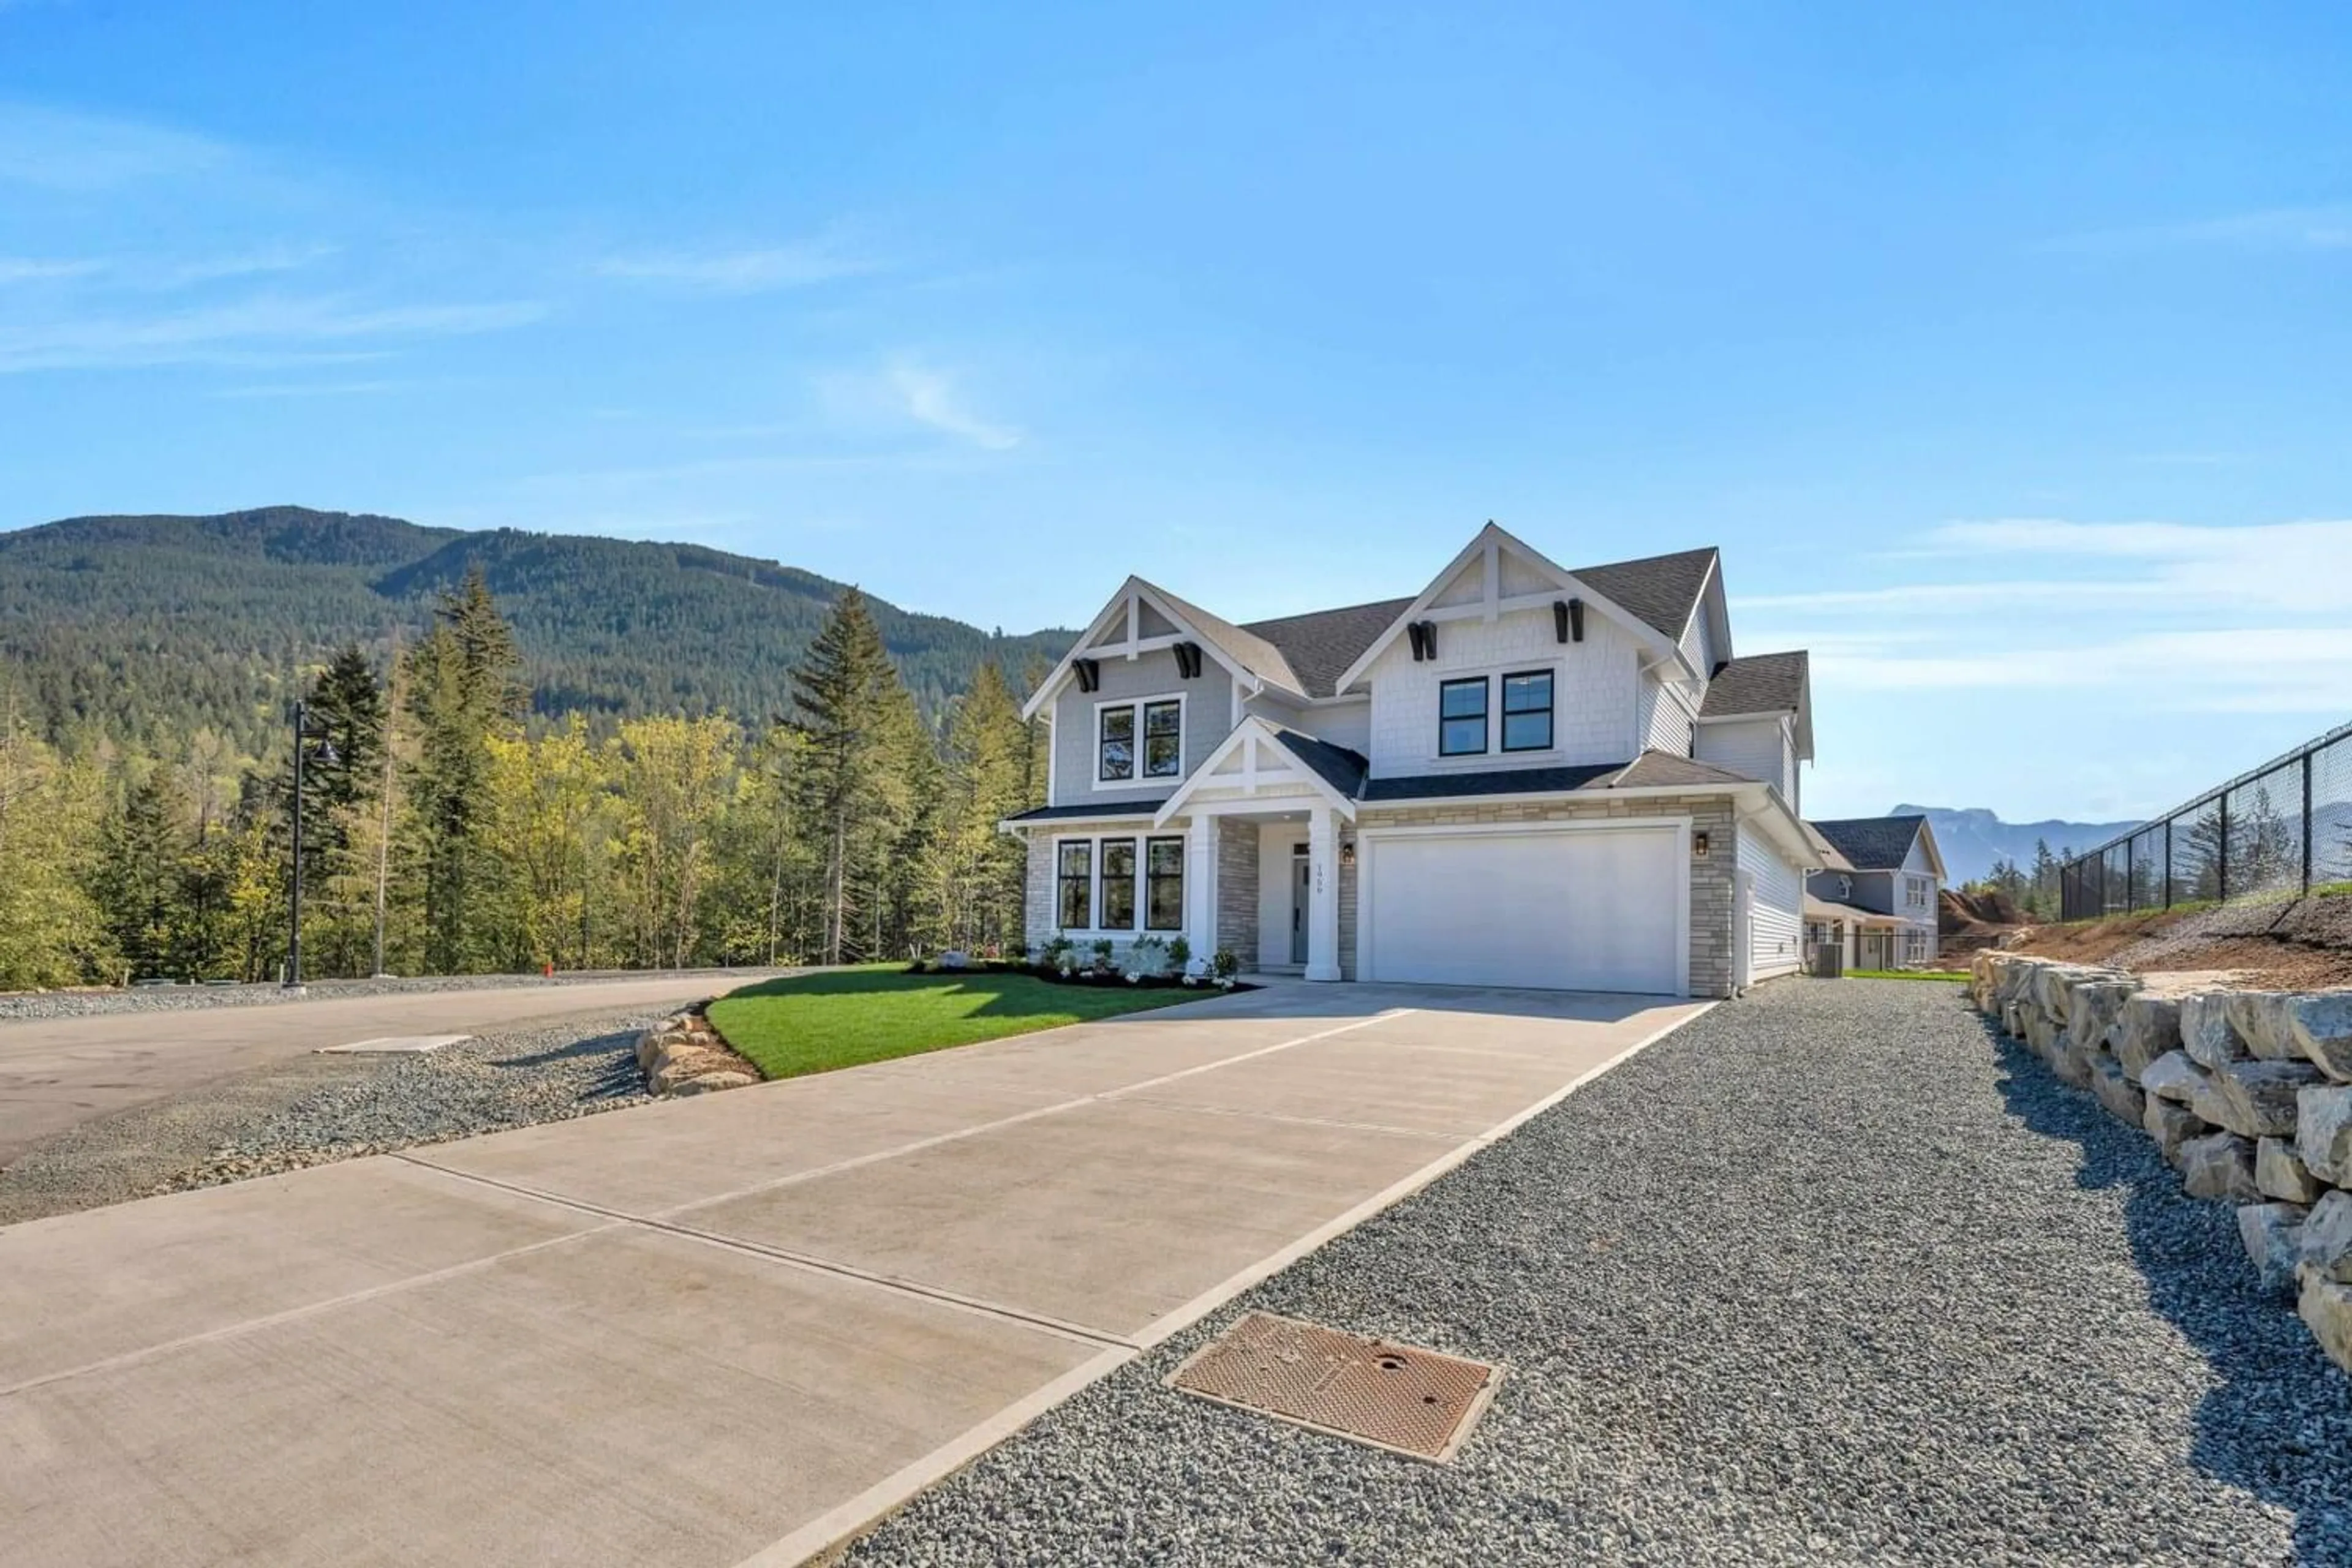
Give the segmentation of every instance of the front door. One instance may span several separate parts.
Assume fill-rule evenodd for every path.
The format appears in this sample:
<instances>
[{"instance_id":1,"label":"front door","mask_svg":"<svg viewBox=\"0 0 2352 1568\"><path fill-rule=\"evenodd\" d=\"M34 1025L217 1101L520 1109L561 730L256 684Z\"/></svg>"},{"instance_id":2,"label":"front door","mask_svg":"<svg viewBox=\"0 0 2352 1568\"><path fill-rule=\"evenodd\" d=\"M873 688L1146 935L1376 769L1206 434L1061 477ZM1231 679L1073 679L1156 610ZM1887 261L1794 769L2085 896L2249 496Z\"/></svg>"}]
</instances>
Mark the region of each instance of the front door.
<instances>
[{"instance_id":1,"label":"front door","mask_svg":"<svg viewBox=\"0 0 2352 1568\"><path fill-rule=\"evenodd\" d=\"M1299 844L1293 850L1291 879L1290 961L1294 964L1304 965L1307 959L1307 920L1311 893L1310 870L1307 846Z\"/></svg>"}]
</instances>

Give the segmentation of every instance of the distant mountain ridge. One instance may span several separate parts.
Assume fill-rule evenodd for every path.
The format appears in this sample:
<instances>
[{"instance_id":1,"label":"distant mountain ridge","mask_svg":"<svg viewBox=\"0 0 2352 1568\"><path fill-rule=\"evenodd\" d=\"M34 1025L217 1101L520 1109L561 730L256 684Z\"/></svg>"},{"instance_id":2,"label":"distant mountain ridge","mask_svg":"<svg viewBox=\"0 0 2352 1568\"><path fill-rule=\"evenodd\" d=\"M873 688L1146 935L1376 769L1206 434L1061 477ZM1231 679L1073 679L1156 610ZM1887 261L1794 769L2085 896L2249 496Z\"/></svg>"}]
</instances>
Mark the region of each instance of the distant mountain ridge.
<instances>
[{"instance_id":1,"label":"distant mountain ridge","mask_svg":"<svg viewBox=\"0 0 2352 1568\"><path fill-rule=\"evenodd\" d=\"M2022 868L2031 869L2037 840L2046 842L2053 855L2092 848L2138 825L2137 820L2104 823L2086 823L2053 819L2026 823L2007 823L1987 808L1945 808L1906 804L1895 806L1889 815L1926 815L1945 861L1948 880L1954 885L1983 877L2001 859L2012 859Z\"/></svg>"},{"instance_id":2,"label":"distant mountain ridge","mask_svg":"<svg viewBox=\"0 0 2352 1568\"><path fill-rule=\"evenodd\" d=\"M517 633L538 710L546 714L729 713L753 721L792 710L790 673L844 585L802 569L695 545L501 530L468 531L382 517L282 506L207 516L93 516L0 533L0 681L53 740L93 733L150 752L178 744L199 725L218 731L248 755L275 739L296 686L338 646L352 640L382 655L421 634L437 595L478 563ZM1055 629L1006 637L950 618L910 613L878 599L871 601L886 644L928 715L964 690L982 660L996 659L1016 687L1030 661L1058 659L1076 634Z\"/></svg>"}]
</instances>

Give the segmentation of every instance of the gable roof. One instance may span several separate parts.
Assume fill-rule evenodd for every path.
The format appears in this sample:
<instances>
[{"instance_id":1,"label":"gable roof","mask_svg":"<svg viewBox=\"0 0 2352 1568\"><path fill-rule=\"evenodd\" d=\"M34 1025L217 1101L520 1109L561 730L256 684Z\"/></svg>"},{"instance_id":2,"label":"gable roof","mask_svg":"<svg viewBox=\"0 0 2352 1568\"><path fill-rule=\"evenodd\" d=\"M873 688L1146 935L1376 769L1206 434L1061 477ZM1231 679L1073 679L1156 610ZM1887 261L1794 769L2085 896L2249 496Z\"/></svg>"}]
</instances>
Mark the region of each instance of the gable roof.
<instances>
[{"instance_id":1,"label":"gable roof","mask_svg":"<svg viewBox=\"0 0 2352 1568\"><path fill-rule=\"evenodd\" d=\"M1311 695L1281 649L1258 633L1235 626L1148 582L1144 585L1200 636L1217 644L1233 660L1265 682L1302 695Z\"/></svg>"},{"instance_id":2,"label":"gable roof","mask_svg":"<svg viewBox=\"0 0 2352 1568\"><path fill-rule=\"evenodd\" d=\"M1811 822L1812 828L1829 842L1858 870L1899 869L1927 821L1925 816L1910 815L1885 817Z\"/></svg>"},{"instance_id":3,"label":"gable roof","mask_svg":"<svg viewBox=\"0 0 2352 1568\"><path fill-rule=\"evenodd\" d=\"M1266 640L1283 654L1308 696L1332 696L1338 677L1414 601L1405 597L1249 623L1239 629Z\"/></svg>"},{"instance_id":4,"label":"gable roof","mask_svg":"<svg viewBox=\"0 0 2352 1568\"><path fill-rule=\"evenodd\" d=\"M1720 553L1717 547L1709 546L1689 551L1572 570L1570 574L1607 598L1629 610L1670 639L1680 640Z\"/></svg>"},{"instance_id":5,"label":"gable roof","mask_svg":"<svg viewBox=\"0 0 2352 1568\"><path fill-rule=\"evenodd\" d=\"M1275 736L1299 762L1344 795L1354 799L1362 793L1370 765L1366 758L1350 749L1285 727L1272 726Z\"/></svg>"},{"instance_id":6,"label":"gable roof","mask_svg":"<svg viewBox=\"0 0 2352 1568\"><path fill-rule=\"evenodd\" d=\"M1728 661L1714 673L1700 709L1701 719L1799 711L1805 699L1809 674L1809 655L1804 649L1745 657Z\"/></svg>"}]
</instances>

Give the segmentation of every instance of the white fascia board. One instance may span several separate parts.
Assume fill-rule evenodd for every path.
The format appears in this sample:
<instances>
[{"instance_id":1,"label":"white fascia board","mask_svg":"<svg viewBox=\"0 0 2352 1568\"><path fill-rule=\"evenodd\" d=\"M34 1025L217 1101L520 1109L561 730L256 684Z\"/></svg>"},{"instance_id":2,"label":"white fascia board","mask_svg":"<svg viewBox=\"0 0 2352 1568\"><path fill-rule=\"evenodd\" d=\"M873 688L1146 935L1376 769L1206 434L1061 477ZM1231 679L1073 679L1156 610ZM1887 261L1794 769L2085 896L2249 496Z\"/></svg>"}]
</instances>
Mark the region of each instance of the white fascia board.
<instances>
[{"instance_id":1,"label":"white fascia board","mask_svg":"<svg viewBox=\"0 0 2352 1568\"><path fill-rule=\"evenodd\" d=\"M1075 661L1085 654L1088 644L1102 632L1108 630L1115 616L1123 619L1129 598L1139 585L1140 580L1129 574L1101 611L1080 633L1069 649L1020 710L1024 721L1034 717L1041 709L1045 709L1064 681L1069 678Z\"/></svg>"},{"instance_id":2,"label":"white fascia board","mask_svg":"<svg viewBox=\"0 0 2352 1568\"><path fill-rule=\"evenodd\" d=\"M1923 817L1917 835L1927 849L1930 863L1939 887L1948 881L1946 868L1934 836L1931 824Z\"/></svg>"},{"instance_id":3,"label":"white fascia board","mask_svg":"<svg viewBox=\"0 0 2352 1568\"><path fill-rule=\"evenodd\" d=\"M1575 595L1619 624L1664 662L1670 659L1687 671L1690 666L1675 644L1654 628L1580 582L1563 568L1491 521L1433 578L1417 597L1381 634L1334 683L1335 691L1343 691L1361 678L1410 623L1425 616L1437 594L1463 570L1489 550L1507 548L1552 578L1559 593Z\"/></svg>"}]
</instances>

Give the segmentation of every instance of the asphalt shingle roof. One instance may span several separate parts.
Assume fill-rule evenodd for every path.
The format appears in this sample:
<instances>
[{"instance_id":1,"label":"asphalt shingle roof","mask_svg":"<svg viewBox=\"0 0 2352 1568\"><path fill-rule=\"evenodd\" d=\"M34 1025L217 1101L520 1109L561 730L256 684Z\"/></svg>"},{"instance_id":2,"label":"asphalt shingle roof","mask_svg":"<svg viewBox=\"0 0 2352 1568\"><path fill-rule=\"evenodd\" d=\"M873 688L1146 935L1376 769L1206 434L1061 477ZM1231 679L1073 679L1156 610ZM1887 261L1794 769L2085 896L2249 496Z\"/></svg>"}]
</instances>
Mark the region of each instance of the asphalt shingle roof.
<instances>
[{"instance_id":1,"label":"asphalt shingle roof","mask_svg":"<svg viewBox=\"0 0 2352 1568\"><path fill-rule=\"evenodd\" d=\"M1647 750L1631 763L1570 766L1486 770L1373 779L1365 784L1360 798L1366 803L1507 794L1536 794L1642 788L1720 789L1757 783L1748 776L1699 761Z\"/></svg>"},{"instance_id":2,"label":"asphalt shingle roof","mask_svg":"<svg viewBox=\"0 0 2352 1568\"><path fill-rule=\"evenodd\" d=\"M1809 658L1804 650L1742 657L1727 662L1709 682L1699 715L1704 718L1798 711L1808 678Z\"/></svg>"},{"instance_id":3,"label":"asphalt shingle roof","mask_svg":"<svg viewBox=\"0 0 2352 1568\"><path fill-rule=\"evenodd\" d=\"M1909 815L1873 818L1812 821L1810 825L1858 869L1874 870L1900 868L1927 818L1922 815Z\"/></svg>"},{"instance_id":4,"label":"asphalt shingle roof","mask_svg":"<svg viewBox=\"0 0 2352 1568\"><path fill-rule=\"evenodd\" d=\"M1262 641L1278 652L1303 691L1316 697L1333 695L1337 679L1414 601L1409 596L1250 623L1230 629ZM1698 599L1718 551L1707 548L1572 570L1573 576L1670 638L1679 638ZM1218 637L1223 622L1200 626L1204 635ZM1189 616L1192 608L1170 597Z\"/></svg>"},{"instance_id":5,"label":"asphalt shingle roof","mask_svg":"<svg viewBox=\"0 0 2352 1568\"><path fill-rule=\"evenodd\" d=\"M1571 570L1571 574L1610 600L1635 615L1668 638L1679 640L1719 552L1710 546L1685 552Z\"/></svg>"},{"instance_id":6,"label":"asphalt shingle roof","mask_svg":"<svg viewBox=\"0 0 2352 1568\"><path fill-rule=\"evenodd\" d=\"M1282 745L1344 796L1353 798L1359 795L1370 767L1368 760L1352 750L1286 728L1276 727L1275 731Z\"/></svg>"},{"instance_id":7,"label":"asphalt shingle roof","mask_svg":"<svg viewBox=\"0 0 2352 1568\"><path fill-rule=\"evenodd\" d=\"M1003 819L1010 822L1029 822L1062 819L1110 819L1132 816L1154 816L1169 797L1146 801L1125 801L1115 804L1083 803L1070 805L1034 807Z\"/></svg>"},{"instance_id":8,"label":"asphalt shingle roof","mask_svg":"<svg viewBox=\"0 0 2352 1568\"><path fill-rule=\"evenodd\" d=\"M1259 637L1281 651L1310 696L1331 696L1337 679L1413 602L1410 596L1246 624L1241 630Z\"/></svg>"}]
</instances>

